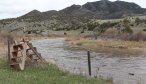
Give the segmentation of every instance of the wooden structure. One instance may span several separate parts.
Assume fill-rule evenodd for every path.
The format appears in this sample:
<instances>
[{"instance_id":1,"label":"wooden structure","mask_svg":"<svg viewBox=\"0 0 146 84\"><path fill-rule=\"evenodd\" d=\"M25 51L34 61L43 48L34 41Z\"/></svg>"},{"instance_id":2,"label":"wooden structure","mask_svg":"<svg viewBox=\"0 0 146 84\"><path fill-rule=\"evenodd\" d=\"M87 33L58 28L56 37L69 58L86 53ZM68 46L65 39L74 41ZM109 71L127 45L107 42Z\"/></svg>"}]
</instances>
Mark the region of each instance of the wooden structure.
<instances>
[{"instance_id":1,"label":"wooden structure","mask_svg":"<svg viewBox=\"0 0 146 84\"><path fill-rule=\"evenodd\" d=\"M14 69L23 70L25 69L26 61L29 61L29 63L34 64L39 64L37 63L42 62L44 63L45 61L42 57L40 53L39 54L36 48L37 47L33 47L32 43L31 43L27 41L23 40L24 41L18 42L15 41L12 46L11 48L9 44L9 46L8 50L10 50L9 53L10 56L8 58L10 59L9 62L11 68Z\"/></svg>"}]
</instances>

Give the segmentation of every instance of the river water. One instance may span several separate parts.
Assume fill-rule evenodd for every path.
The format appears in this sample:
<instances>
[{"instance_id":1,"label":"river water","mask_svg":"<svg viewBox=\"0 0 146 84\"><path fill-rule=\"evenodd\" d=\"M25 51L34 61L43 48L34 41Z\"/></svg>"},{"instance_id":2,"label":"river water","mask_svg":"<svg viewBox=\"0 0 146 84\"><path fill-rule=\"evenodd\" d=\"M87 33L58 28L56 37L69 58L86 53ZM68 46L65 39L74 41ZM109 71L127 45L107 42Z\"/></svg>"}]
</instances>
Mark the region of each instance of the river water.
<instances>
[{"instance_id":1,"label":"river water","mask_svg":"<svg viewBox=\"0 0 146 84\"><path fill-rule=\"evenodd\" d=\"M120 53L120 49L119 52L112 50L112 52L107 52L103 51L106 49L100 49L99 51L91 53L91 62L92 72L92 76L97 77L102 77L106 79L107 78L112 78L115 84L146 84L146 57L145 53L136 53L138 52L132 53ZM64 43L64 38L54 38L56 39L51 38L49 39L32 40L33 45L37 47L38 51L42 54L43 57L47 59L51 59L55 60L56 64L62 69L68 71L72 73L79 74L88 75L88 70L87 55L87 51L78 47L72 46L74 47L68 46L68 45ZM116 52L118 53L113 53Z\"/></svg>"}]
</instances>

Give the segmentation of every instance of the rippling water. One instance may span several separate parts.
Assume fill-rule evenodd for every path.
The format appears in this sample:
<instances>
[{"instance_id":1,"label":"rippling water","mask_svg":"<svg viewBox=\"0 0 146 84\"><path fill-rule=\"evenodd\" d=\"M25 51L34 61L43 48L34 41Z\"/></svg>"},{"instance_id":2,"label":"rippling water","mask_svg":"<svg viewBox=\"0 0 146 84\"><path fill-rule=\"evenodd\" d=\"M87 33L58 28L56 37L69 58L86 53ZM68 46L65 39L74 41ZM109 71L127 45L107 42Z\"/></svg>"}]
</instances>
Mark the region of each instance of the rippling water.
<instances>
[{"instance_id":1,"label":"rippling water","mask_svg":"<svg viewBox=\"0 0 146 84\"><path fill-rule=\"evenodd\" d=\"M111 78L114 80L115 84L146 84L146 57L144 53L138 54L134 53L126 53L122 54L122 53L115 51L119 54L113 53L108 53L104 51L106 49L100 49L100 51L94 52L91 53L92 67L92 76L100 76L106 78ZM33 45L37 47L38 51L42 54L43 57L47 59L54 59L59 67L72 73L87 75L88 75L87 58L87 51L83 49L81 49L77 47L71 47L65 44L64 43L64 39L62 38L56 38L54 39L45 39L35 40L33 41ZM112 52L115 52L113 49ZM136 51L132 51L130 52L134 52Z\"/></svg>"}]
</instances>

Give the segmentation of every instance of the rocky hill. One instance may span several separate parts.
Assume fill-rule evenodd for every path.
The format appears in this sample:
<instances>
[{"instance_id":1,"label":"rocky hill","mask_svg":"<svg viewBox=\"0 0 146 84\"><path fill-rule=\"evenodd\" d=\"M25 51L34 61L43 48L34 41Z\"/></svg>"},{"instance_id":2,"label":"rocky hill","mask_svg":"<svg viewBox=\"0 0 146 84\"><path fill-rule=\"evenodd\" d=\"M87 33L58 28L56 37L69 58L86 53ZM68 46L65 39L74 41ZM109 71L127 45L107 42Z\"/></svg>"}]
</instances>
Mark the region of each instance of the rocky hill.
<instances>
[{"instance_id":1,"label":"rocky hill","mask_svg":"<svg viewBox=\"0 0 146 84\"><path fill-rule=\"evenodd\" d=\"M91 2L87 2L86 4L82 5L73 5L64 9L63 9L59 11L51 10L52 11L41 12L37 10L34 10L18 18L29 19L33 17L33 19L34 19L38 18L36 19L43 20L50 19L50 17L55 16L53 15L60 16L73 16L78 17L83 16L92 18L109 19L125 17L125 16L140 15L146 14L146 9L145 9L134 3L127 2L123 1L118 1L120 0L112 2L108 0L99 0L101 1Z\"/></svg>"},{"instance_id":2,"label":"rocky hill","mask_svg":"<svg viewBox=\"0 0 146 84\"><path fill-rule=\"evenodd\" d=\"M120 18L128 16L143 15L145 15L146 13L146 9L145 9L134 3L127 2L118 0L113 2L108 0L99 0L101 1L91 2L87 2L86 4L82 5L73 5L59 11L54 10L43 12L37 11L39 10L34 10L24 15L17 18L8 19L2 20L0 20L0 28L5 29L12 29L27 28L26 30L40 30L40 28L46 30L52 29L53 30L63 30L78 29L82 29L84 25L85 25L92 19L107 19Z\"/></svg>"},{"instance_id":3,"label":"rocky hill","mask_svg":"<svg viewBox=\"0 0 146 84\"><path fill-rule=\"evenodd\" d=\"M142 8L138 5L134 3L127 2L121 1L117 1L113 2L106 0L100 0L102 1L90 2L89 2L81 6L77 5L73 5L60 11L60 12L64 12L63 13L72 15L76 16L87 15L91 15L92 17L104 19L115 18L120 18L124 16L131 15L144 14L146 13L146 9Z\"/></svg>"}]
</instances>

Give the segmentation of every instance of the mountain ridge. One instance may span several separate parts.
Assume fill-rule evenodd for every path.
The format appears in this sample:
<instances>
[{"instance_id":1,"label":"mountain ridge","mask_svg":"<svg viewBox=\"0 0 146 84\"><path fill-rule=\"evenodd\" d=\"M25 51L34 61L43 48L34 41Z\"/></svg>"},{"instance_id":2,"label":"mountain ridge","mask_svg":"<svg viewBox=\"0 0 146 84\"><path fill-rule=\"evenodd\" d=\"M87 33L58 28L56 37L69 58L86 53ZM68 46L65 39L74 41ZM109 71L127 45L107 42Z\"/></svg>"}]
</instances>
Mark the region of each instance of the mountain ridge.
<instances>
[{"instance_id":1,"label":"mountain ridge","mask_svg":"<svg viewBox=\"0 0 146 84\"><path fill-rule=\"evenodd\" d=\"M37 10L33 10L26 14L19 17L15 18L0 20L0 28L7 29L13 28L13 26L16 30L18 28L27 27L29 31L31 27L32 30L36 27L38 30L40 27L46 29L61 30L65 29L67 30L74 29L78 29L82 27L83 29L86 24L92 20L103 19L116 19L125 17L129 16L146 15L146 9L141 7L138 5L134 3L122 1L114 1L114 2L107 0L99 0L101 1L89 2L88 2L82 5L75 5L75 4L58 11L54 10L47 11L43 12L41 12Z\"/></svg>"},{"instance_id":2,"label":"mountain ridge","mask_svg":"<svg viewBox=\"0 0 146 84\"><path fill-rule=\"evenodd\" d=\"M22 19L26 19L24 18L28 19L32 17L35 18L39 18L37 17L44 19L45 21L48 17L48 19L53 16L55 15L58 16L73 16L78 17L83 16L87 17L86 16L91 18L106 19L114 19L121 18L125 16L141 15L145 15L146 13L146 9L144 8L143 8L135 3L131 2L122 1L116 0L118 1L101 0L100 1L90 2L88 2L82 5L76 5L74 4L70 6L58 11L54 10L47 11L41 12L37 10L33 10L24 15L21 16L16 19Z\"/></svg>"},{"instance_id":3,"label":"mountain ridge","mask_svg":"<svg viewBox=\"0 0 146 84\"><path fill-rule=\"evenodd\" d=\"M146 14L146 9L144 8L143 8L135 3L128 2L124 1L114 1L114 2L107 0L99 0L101 1L89 2L88 2L82 5L75 5L75 4L58 11L51 11L41 12L42 15L53 15L60 14L64 15L79 16L89 16L94 18L107 19L122 18L120 17L131 15ZM35 11L34 15L39 15L38 11L35 10ZM31 11L31 16L32 14L34 11ZM29 15L30 13L30 12L26 14L27 15ZM51 13L53 14L48 14Z\"/></svg>"}]
</instances>

